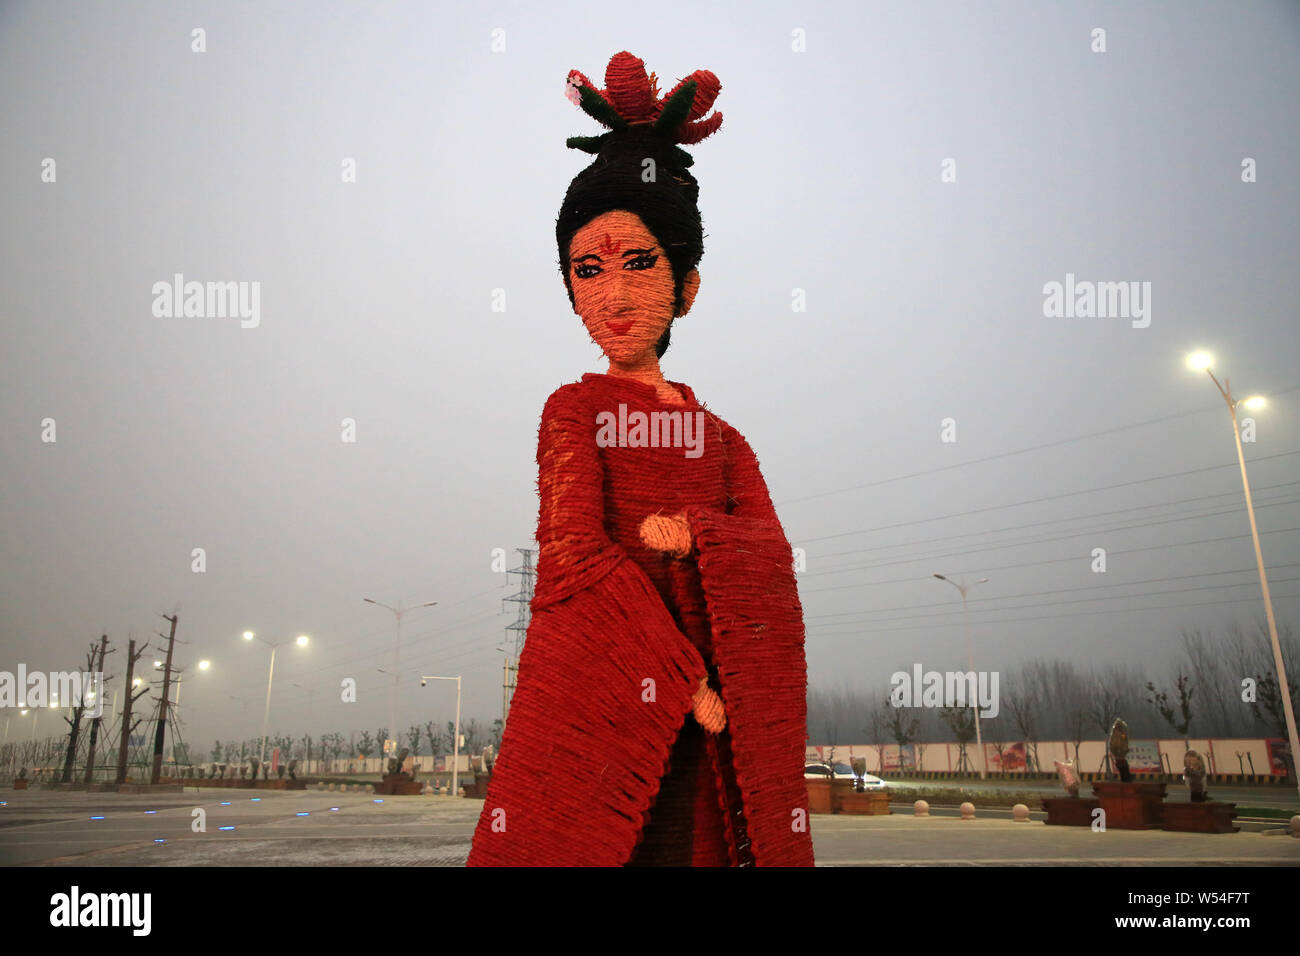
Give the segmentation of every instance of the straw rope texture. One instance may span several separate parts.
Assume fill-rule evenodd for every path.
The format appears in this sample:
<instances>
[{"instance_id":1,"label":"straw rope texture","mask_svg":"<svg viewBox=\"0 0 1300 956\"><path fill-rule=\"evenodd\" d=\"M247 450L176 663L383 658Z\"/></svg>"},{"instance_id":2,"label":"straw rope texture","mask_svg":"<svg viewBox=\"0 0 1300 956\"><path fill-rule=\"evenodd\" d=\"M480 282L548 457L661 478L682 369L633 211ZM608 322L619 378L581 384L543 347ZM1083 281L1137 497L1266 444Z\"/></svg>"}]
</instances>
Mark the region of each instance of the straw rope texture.
<instances>
[{"instance_id":1,"label":"straw rope texture","mask_svg":"<svg viewBox=\"0 0 1300 956\"><path fill-rule=\"evenodd\" d=\"M652 386L617 376L591 374L554 392L544 408L539 436L539 565L530 625L500 751L469 855L468 866L645 865L813 865L803 768L806 736L804 631L789 549L752 451L740 434L701 405L688 387L675 383L686 404L667 406ZM687 458L682 447L600 447L596 441L598 412L616 412L621 402L631 410L703 413L702 455ZM645 545L639 528L649 515L682 516L689 526L694 549L680 558ZM725 703L726 729L707 734L692 717L693 699L705 679Z\"/></svg>"}]
</instances>

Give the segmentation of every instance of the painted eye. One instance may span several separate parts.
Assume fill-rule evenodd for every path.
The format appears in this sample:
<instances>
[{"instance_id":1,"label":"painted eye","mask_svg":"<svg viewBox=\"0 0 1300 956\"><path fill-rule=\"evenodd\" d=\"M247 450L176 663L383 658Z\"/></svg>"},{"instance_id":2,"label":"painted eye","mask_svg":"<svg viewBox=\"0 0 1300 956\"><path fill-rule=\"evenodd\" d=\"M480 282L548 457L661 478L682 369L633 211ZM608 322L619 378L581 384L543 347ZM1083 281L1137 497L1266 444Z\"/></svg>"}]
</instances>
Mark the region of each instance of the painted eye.
<instances>
[{"instance_id":1,"label":"painted eye","mask_svg":"<svg viewBox=\"0 0 1300 956\"><path fill-rule=\"evenodd\" d=\"M640 256L625 263L624 268L628 270L642 270L652 268L656 263L658 255L650 255L648 256Z\"/></svg>"},{"instance_id":2,"label":"painted eye","mask_svg":"<svg viewBox=\"0 0 1300 956\"><path fill-rule=\"evenodd\" d=\"M596 265L588 263L584 263L574 267L574 274L581 278L589 278L598 274L602 271L600 267Z\"/></svg>"}]
</instances>

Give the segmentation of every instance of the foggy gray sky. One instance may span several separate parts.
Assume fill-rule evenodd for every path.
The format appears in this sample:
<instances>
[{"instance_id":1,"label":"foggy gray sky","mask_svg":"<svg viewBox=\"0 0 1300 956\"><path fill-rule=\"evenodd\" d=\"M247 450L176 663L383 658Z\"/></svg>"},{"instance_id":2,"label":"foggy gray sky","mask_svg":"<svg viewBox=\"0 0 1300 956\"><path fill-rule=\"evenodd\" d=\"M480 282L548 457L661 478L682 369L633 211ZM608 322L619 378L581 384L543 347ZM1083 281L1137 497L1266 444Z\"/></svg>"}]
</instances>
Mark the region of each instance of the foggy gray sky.
<instances>
[{"instance_id":1,"label":"foggy gray sky","mask_svg":"<svg viewBox=\"0 0 1300 956\"><path fill-rule=\"evenodd\" d=\"M120 647L166 626L157 613L179 610L182 666L209 657L211 672L188 671L183 696L186 739L203 743L259 733L268 654L238 638L247 627L275 641L309 633L313 645L277 656L271 732L370 731L387 722L392 616L361 601L441 602L405 623L400 726L453 716L450 684L418 688L418 673L465 675L465 717L500 717L506 578L491 571L492 548L528 547L536 526L536 428L549 393L606 364L571 311L556 265L554 220L569 180L590 160L563 142L601 129L562 95L567 71L578 68L600 84L610 55L627 48L659 75L663 91L697 67L720 77L721 132L691 149L707 236L695 309L676 324L663 368L749 438L792 544L801 548L810 684L884 693L897 666L955 664L964 655L958 595L931 572L991 578L970 595L978 667L1005 670L1030 655L1164 668L1183 628L1249 627L1263 611L1226 409L1210 380L1183 367L1188 350L1211 349L1237 393L1272 397L1246 450L1279 622L1295 624L1300 605L1300 458L1297 212L1300 207L1300 7L1293 2L894 4L557 4L9 3L0 7L0 509L0 668L70 669L103 630ZM152 286L180 272L187 280L261 282L260 320L154 317ZM1044 284L1078 280L1151 283L1150 320L1044 317ZM360 701L339 702L341 678L357 678ZM1111 551L1105 575L1089 570L1095 547ZM956 419L957 442L940 442L940 420ZM206 30L207 52L191 53L192 28ZM206 549L207 572L190 571L194 547ZM341 441L342 419L356 419L357 442ZM43 419L56 420L57 443L41 441ZM340 182L347 157L356 160L357 182ZM1243 159L1255 160L1257 182L1242 182ZM40 179L47 156L56 160L57 182ZM806 291L807 312L792 311L793 289Z\"/></svg>"}]
</instances>

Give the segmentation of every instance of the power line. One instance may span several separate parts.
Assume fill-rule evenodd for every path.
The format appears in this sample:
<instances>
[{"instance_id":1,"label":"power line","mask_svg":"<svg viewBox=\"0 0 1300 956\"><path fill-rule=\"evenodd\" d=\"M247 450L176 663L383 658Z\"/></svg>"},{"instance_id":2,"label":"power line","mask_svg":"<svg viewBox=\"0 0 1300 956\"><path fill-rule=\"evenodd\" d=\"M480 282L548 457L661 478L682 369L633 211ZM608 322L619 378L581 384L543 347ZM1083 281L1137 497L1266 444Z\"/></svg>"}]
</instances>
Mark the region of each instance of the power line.
<instances>
[{"instance_id":1,"label":"power line","mask_svg":"<svg viewBox=\"0 0 1300 956\"><path fill-rule=\"evenodd\" d=\"M1176 413L1095 432L1006 452L967 461L832 490L780 501L779 505L792 504L909 479L1003 459L1033 452L1080 442L1103 436L1206 412L1217 409L1218 405ZM1281 395L1300 390L1298 386L1274 394Z\"/></svg>"},{"instance_id":2,"label":"power line","mask_svg":"<svg viewBox=\"0 0 1300 956\"><path fill-rule=\"evenodd\" d=\"M1097 601L1111 601L1158 596L1169 594L1252 586L1257 586L1258 582L1244 582L1239 584L1221 585L1208 585L1128 595L1113 595L1091 598L1044 602L1003 608L992 608L981 611L972 611L971 614L986 613L996 613L1000 611L1062 606L1078 603L1089 603ZM912 620L925 617L943 617L961 613L959 610L948 612L932 612L914 615L905 615L890 619L885 619L879 623L888 623L899 620ZM825 627L835 627L853 625L874 625L877 621L866 619L864 620L831 622ZM1300 580L1299 578L1280 579L1273 583L1292 583ZM933 622L935 626L945 626L939 622ZM991 623L986 621L974 622L975 623ZM1142 608L1133 608L1132 610L1145 610Z\"/></svg>"},{"instance_id":3,"label":"power line","mask_svg":"<svg viewBox=\"0 0 1300 956\"><path fill-rule=\"evenodd\" d=\"M1247 568L1199 573L1075 588L1054 589L985 598L971 599L968 604L995 602L1063 593L1073 593L1169 582L1222 574L1257 573L1255 566ZM890 608L864 609L805 617L805 621L831 617L844 617L864 613L879 613L898 610L913 610L934 607L950 607L953 602L945 601L927 604L900 606ZM1300 563L1275 565L1273 569L1300 567ZM1115 595L1114 599L1145 596L1141 595ZM1244 586L1240 584L1217 586L1222 587ZM987 610L1008 610L1013 608L984 609ZM1258 581L1244 583L1253 585ZM946 613L961 613L954 610ZM981 613L977 609L971 613ZM1170 592L1152 592L1157 594ZM1075 603L1068 601L1060 603Z\"/></svg>"},{"instance_id":4,"label":"power line","mask_svg":"<svg viewBox=\"0 0 1300 956\"><path fill-rule=\"evenodd\" d=\"M1012 508L1116 489L1159 480L1166 480L1223 468L1237 468L1237 462L1227 464L1194 469L1087 489L970 510L858 530L800 539L800 544L836 538L877 532ZM1115 513L1159 507L1180 502L1159 502L1100 514ZM1184 499L1181 503L1236 494L1241 492L1226 492ZM1299 450L1259 458L1254 461L1263 461L1300 454ZM1048 519L1032 524L1053 523L1078 519L1084 516ZM1289 482L1258 489L1265 490L1297 484L1300 482ZM1033 524L1013 527L1029 527Z\"/></svg>"},{"instance_id":5,"label":"power line","mask_svg":"<svg viewBox=\"0 0 1300 956\"><path fill-rule=\"evenodd\" d=\"M1068 540L1074 538L1107 534L1208 517L1237 514L1239 509L1231 509L1194 515L1179 515L1154 521L1118 525L1110 528L1094 529L1040 538L1032 536L1018 540L992 542L987 546L955 554L967 554L1012 547ZM857 549L843 554L862 553L948 541L954 537L963 537L998 534L1016 528L1008 528L982 532L947 536L919 541ZM885 566L896 563L906 563L924 559L929 560L934 556L920 555L912 557L899 556L885 560L882 564L816 572L806 572L807 576L840 572L846 570L860 570L876 566ZM1257 505L1255 510L1295 503L1287 500Z\"/></svg>"},{"instance_id":6,"label":"power line","mask_svg":"<svg viewBox=\"0 0 1300 956\"><path fill-rule=\"evenodd\" d=\"M1140 613L1148 611L1167 609L1178 609L1225 604L1246 603L1254 603L1259 601L1258 597L1238 599L1227 599L1204 602L1184 602L1173 605L1161 605L1139 608L1124 608L1069 612L1020 618L985 620L976 623L984 625L993 624L1016 623L1039 620L1056 620L1069 617L1116 613ZM872 627L871 633L916 629L933 629L950 625L932 622L924 624ZM817 633L832 635L855 633L861 633L861 628L854 631L821 631ZM1300 598L1300 593L1291 595L1274 595L1275 600Z\"/></svg>"},{"instance_id":7,"label":"power line","mask_svg":"<svg viewBox=\"0 0 1300 956\"><path fill-rule=\"evenodd\" d=\"M1119 550L1108 550L1108 557L1200 544L1249 539L1250 534L1244 534L1200 539ZM968 569L964 571L953 571L954 575L969 574L984 574L993 571L1042 566L1046 564L1081 561L1080 555L1071 555L1066 557L998 566L981 566L977 569ZM800 594L815 593L896 583L910 583L925 579L918 575L875 582L860 582L807 590L800 588ZM856 570L867 570L882 566L891 566L887 563L880 565L870 565L816 573L838 574ZM1273 534L1300 531L1300 527L1270 530L1262 533ZM917 558L916 561L928 560L932 558ZM960 552L964 554L977 552Z\"/></svg>"}]
</instances>

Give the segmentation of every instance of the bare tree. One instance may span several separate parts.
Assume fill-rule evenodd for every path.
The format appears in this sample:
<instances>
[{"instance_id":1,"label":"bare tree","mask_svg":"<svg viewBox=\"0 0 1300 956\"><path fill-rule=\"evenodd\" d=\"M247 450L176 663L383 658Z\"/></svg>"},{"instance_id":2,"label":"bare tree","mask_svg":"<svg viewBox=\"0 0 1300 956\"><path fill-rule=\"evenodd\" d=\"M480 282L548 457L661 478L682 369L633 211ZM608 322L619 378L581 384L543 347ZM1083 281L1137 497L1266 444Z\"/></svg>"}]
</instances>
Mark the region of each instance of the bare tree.
<instances>
[{"instance_id":1,"label":"bare tree","mask_svg":"<svg viewBox=\"0 0 1300 956\"><path fill-rule=\"evenodd\" d=\"M1027 771L1037 772L1039 764L1037 748L1038 740L1037 724L1041 698L1031 675L1031 668L1023 664L1018 672L1008 675L1002 700L1010 711L1013 723L1026 745Z\"/></svg>"},{"instance_id":2,"label":"bare tree","mask_svg":"<svg viewBox=\"0 0 1300 956\"><path fill-rule=\"evenodd\" d=\"M913 714L904 714L904 708L889 706L888 727L891 736L899 749L899 769L901 774L904 769L904 750L907 745L915 740L921 719ZM908 708L909 711L917 708Z\"/></svg>"},{"instance_id":3,"label":"bare tree","mask_svg":"<svg viewBox=\"0 0 1300 956\"><path fill-rule=\"evenodd\" d=\"M1081 746L1089 720L1089 712L1087 686L1072 662L1055 660L1051 665L1049 677L1050 701L1066 739L1075 743L1075 765L1079 767Z\"/></svg>"},{"instance_id":4,"label":"bare tree","mask_svg":"<svg viewBox=\"0 0 1300 956\"><path fill-rule=\"evenodd\" d=\"M1181 637L1186 661L1185 666L1194 683L1202 691L1201 712L1206 727L1225 736L1236 736L1236 709L1231 703L1239 697L1239 682L1231 679L1227 667L1227 660L1222 643L1210 639L1197 629L1192 631L1183 630Z\"/></svg>"},{"instance_id":5,"label":"bare tree","mask_svg":"<svg viewBox=\"0 0 1300 956\"><path fill-rule=\"evenodd\" d=\"M1194 689L1190 676L1179 673L1175 679L1175 687L1177 695L1177 704L1172 700L1169 693L1156 687L1153 682L1147 682L1148 701L1159 713L1167 724L1183 736L1186 750L1190 750L1189 732L1193 716L1191 701L1194 694Z\"/></svg>"},{"instance_id":6,"label":"bare tree","mask_svg":"<svg viewBox=\"0 0 1300 956\"><path fill-rule=\"evenodd\" d=\"M450 738L444 738L443 733L437 729L434 722L431 720L426 722L425 729L425 734L426 738L429 742L432 754L437 755L444 750L444 739L450 740Z\"/></svg>"},{"instance_id":7,"label":"bare tree","mask_svg":"<svg viewBox=\"0 0 1300 956\"><path fill-rule=\"evenodd\" d=\"M63 718L69 727L68 741L61 782L67 783L71 781L83 716L86 708L86 688L82 687L77 695L78 699L74 702L63 702L69 706L70 716L65 714ZM91 643L83 674L94 674L99 647L98 643Z\"/></svg>"},{"instance_id":8,"label":"bare tree","mask_svg":"<svg viewBox=\"0 0 1300 956\"><path fill-rule=\"evenodd\" d=\"M1088 711L1088 718L1101 737L1106 738L1119 714L1121 703L1121 682L1123 678L1123 669L1112 665L1103 672L1092 674L1090 692L1087 697ZM1098 769L1104 769L1105 774L1109 776L1111 772L1111 759L1109 747L1105 747L1102 765Z\"/></svg>"},{"instance_id":9,"label":"bare tree","mask_svg":"<svg viewBox=\"0 0 1300 956\"><path fill-rule=\"evenodd\" d=\"M889 712L894 710L887 697L881 705L869 712L868 721L872 744L878 750L878 768L882 774L885 769L885 742L891 716Z\"/></svg>"},{"instance_id":10,"label":"bare tree","mask_svg":"<svg viewBox=\"0 0 1300 956\"><path fill-rule=\"evenodd\" d=\"M958 770L974 771L974 768L967 754L967 745L975 736L973 709L968 707L943 707L940 712L943 720L954 734L959 747L959 757Z\"/></svg>"}]
</instances>

